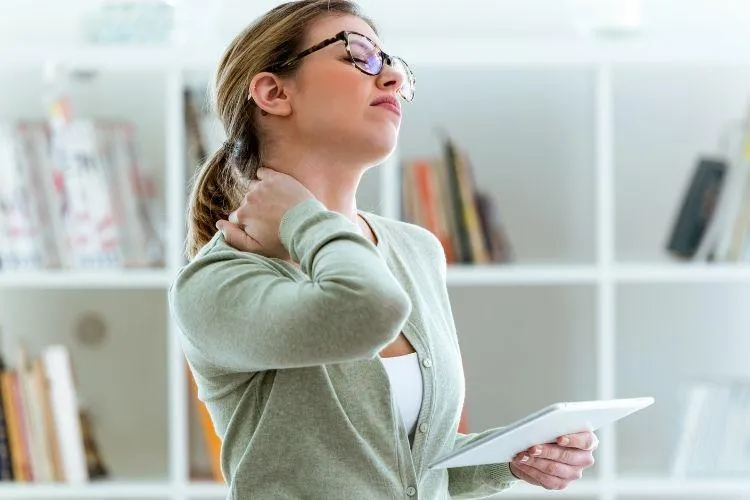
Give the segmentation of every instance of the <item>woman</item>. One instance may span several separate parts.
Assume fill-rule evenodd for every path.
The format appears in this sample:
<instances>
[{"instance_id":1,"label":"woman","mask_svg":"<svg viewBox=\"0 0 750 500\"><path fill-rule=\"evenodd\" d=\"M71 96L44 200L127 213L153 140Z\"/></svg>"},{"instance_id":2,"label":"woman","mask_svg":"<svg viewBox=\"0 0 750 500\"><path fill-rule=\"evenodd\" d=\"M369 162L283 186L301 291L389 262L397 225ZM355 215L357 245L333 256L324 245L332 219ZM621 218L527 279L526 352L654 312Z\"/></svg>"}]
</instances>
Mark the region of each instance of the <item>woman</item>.
<instances>
[{"instance_id":1,"label":"woman","mask_svg":"<svg viewBox=\"0 0 750 500\"><path fill-rule=\"evenodd\" d=\"M465 392L461 358L445 283L446 261L440 242L426 229L356 209L355 194L362 174L394 150L400 125L401 103L412 99L414 80L405 62L382 52L376 30L350 1L322 0L289 3L276 7L234 39L219 64L215 82L216 106L229 138L198 174L190 201L188 251L191 260L170 289L170 307L183 333L181 340L192 371L222 442L221 465L232 499L308 499L481 498L509 488L519 479L551 489L563 488L592 463L596 437L589 433L570 436L570 443L543 445L520 455L515 463L428 470L431 460L477 436L456 433Z\"/></svg>"}]
</instances>

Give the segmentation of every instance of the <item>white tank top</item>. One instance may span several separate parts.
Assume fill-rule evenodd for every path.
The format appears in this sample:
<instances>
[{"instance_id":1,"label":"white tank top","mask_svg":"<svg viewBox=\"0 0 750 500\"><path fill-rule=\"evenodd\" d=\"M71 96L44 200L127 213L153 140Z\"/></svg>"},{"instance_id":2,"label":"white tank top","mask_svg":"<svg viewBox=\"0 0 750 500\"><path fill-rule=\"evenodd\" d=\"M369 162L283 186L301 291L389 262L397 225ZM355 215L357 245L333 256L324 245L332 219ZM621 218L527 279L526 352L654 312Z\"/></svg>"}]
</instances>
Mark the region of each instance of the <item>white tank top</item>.
<instances>
[{"instance_id":1,"label":"white tank top","mask_svg":"<svg viewBox=\"0 0 750 500\"><path fill-rule=\"evenodd\" d=\"M419 364L417 352L395 357L380 357L388 374L390 385L400 413L410 438L413 436L421 406L423 393L422 376Z\"/></svg>"}]
</instances>

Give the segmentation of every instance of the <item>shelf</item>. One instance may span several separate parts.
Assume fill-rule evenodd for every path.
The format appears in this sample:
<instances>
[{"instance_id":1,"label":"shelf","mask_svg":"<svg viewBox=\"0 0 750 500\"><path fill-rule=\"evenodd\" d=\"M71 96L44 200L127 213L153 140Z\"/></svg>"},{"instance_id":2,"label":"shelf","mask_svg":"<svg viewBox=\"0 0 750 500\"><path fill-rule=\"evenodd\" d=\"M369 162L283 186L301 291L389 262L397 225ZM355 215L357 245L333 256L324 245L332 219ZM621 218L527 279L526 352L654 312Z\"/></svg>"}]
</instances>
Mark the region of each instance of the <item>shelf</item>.
<instances>
[{"instance_id":1,"label":"shelf","mask_svg":"<svg viewBox=\"0 0 750 500\"><path fill-rule=\"evenodd\" d=\"M21 499L69 499L98 498L128 499L135 498L146 498L151 499L170 496L173 490L171 484L166 482L148 482L144 483L136 482L103 482L78 485L50 484L0 484L0 498Z\"/></svg>"},{"instance_id":2,"label":"shelf","mask_svg":"<svg viewBox=\"0 0 750 500\"><path fill-rule=\"evenodd\" d=\"M623 495L632 495L637 498L649 495L654 496L677 497L682 498L689 495L706 495L714 498L720 495L747 495L750 490L750 480L736 480L720 478L701 480L661 479L652 479L646 478L636 479L620 479L617 483L617 493Z\"/></svg>"},{"instance_id":3,"label":"shelf","mask_svg":"<svg viewBox=\"0 0 750 500\"><path fill-rule=\"evenodd\" d=\"M614 270L614 277L616 281L623 283L684 283L689 282L700 283L719 282L717 283L738 282L750 283L750 266L746 263L728 263L716 264L694 263L676 264L669 263L656 265L644 264L618 264Z\"/></svg>"},{"instance_id":4,"label":"shelf","mask_svg":"<svg viewBox=\"0 0 750 500\"><path fill-rule=\"evenodd\" d=\"M589 265L544 265L522 264L509 264L505 265L448 265L447 280L448 285L453 286L492 285L573 284L580 284L595 283L597 279L596 267Z\"/></svg>"},{"instance_id":5,"label":"shelf","mask_svg":"<svg viewBox=\"0 0 750 500\"><path fill-rule=\"evenodd\" d=\"M180 488L168 482L139 483L119 482L103 482L80 485L56 485L52 484L36 485L12 484L0 485L0 498L26 499L39 498L51 499L108 498L118 499L129 498L151 498L172 496ZM750 481L725 479L692 480L635 478L615 480L613 490L619 495L678 497L694 495L743 495L750 491ZM551 491L524 483L519 484L497 498L535 498L548 496L553 497L581 499L586 496L598 496L604 487L598 479L583 479L560 491ZM186 498L214 499L225 498L227 489L224 484L209 482L192 482L184 488Z\"/></svg>"},{"instance_id":6,"label":"shelf","mask_svg":"<svg viewBox=\"0 0 750 500\"><path fill-rule=\"evenodd\" d=\"M151 289L168 288L172 278L170 273L162 269L146 270L88 270L74 271L64 270L0 271L0 289ZM447 284L453 286L561 285L594 284L603 279L602 269L595 265L513 264L489 265L448 265ZM619 283L750 283L750 264L619 264L612 267L612 278Z\"/></svg>"},{"instance_id":7,"label":"shelf","mask_svg":"<svg viewBox=\"0 0 750 500\"><path fill-rule=\"evenodd\" d=\"M146 69L163 70L173 66L181 67L182 59L176 50L169 48L155 46L131 47L81 47L42 47L16 48L9 50L0 50L0 69L43 69L47 63L54 63L81 69L132 70L142 70Z\"/></svg>"},{"instance_id":8,"label":"shelf","mask_svg":"<svg viewBox=\"0 0 750 500\"><path fill-rule=\"evenodd\" d=\"M750 64L750 53L743 49L745 40L673 38L667 39L640 37L629 40L599 40L582 37L554 38L533 40L490 37L463 37L447 40L439 38L394 38L387 39L388 50L401 54L413 67L476 67L590 65L606 63L621 64L721 63L743 65ZM75 67L117 70L156 69L175 69L213 71L224 49L222 46L180 48L160 45L104 46L79 45L62 47L41 46L0 50L0 70L13 69L41 69L51 61Z\"/></svg>"},{"instance_id":9,"label":"shelf","mask_svg":"<svg viewBox=\"0 0 750 500\"><path fill-rule=\"evenodd\" d=\"M581 495L589 495L594 496L599 492L598 483L593 480L582 480L571 485L567 489L560 491L548 491L541 488L524 483L518 484L509 491L500 494L495 498L523 498L532 497L537 498L541 496L553 495L556 497L563 497L567 498L571 497L581 500ZM226 488L223 484L209 483L192 483L188 489L188 498L214 499L225 498L226 494Z\"/></svg>"},{"instance_id":10,"label":"shelf","mask_svg":"<svg viewBox=\"0 0 750 500\"><path fill-rule=\"evenodd\" d=\"M149 289L168 288L171 278L171 274L162 269L144 270L121 270L44 270L22 271L0 271L0 290L5 289L88 289L92 288L103 289Z\"/></svg>"},{"instance_id":11,"label":"shelf","mask_svg":"<svg viewBox=\"0 0 750 500\"><path fill-rule=\"evenodd\" d=\"M204 481L202 482L191 482L187 490L187 498L200 498L204 499L215 498L217 499L222 498L226 498L227 490L226 485L215 482Z\"/></svg>"},{"instance_id":12,"label":"shelf","mask_svg":"<svg viewBox=\"0 0 750 500\"><path fill-rule=\"evenodd\" d=\"M515 498L537 498L541 497L562 498L574 498L577 500L586 500L586 496L596 497L600 490L599 482L594 479L584 479L573 483L563 490L546 490L541 487L522 482L518 484L509 490L490 498L504 499Z\"/></svg>"}]
</instances>

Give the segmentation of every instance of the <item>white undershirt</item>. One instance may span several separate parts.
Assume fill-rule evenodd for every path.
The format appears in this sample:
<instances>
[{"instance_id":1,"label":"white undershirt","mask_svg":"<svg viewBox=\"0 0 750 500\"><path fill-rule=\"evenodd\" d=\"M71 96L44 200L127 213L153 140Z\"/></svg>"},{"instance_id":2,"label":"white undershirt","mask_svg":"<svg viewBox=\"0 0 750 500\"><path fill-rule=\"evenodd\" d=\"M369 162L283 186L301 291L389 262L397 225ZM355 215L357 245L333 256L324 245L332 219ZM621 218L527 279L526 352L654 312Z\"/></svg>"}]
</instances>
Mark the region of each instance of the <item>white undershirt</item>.
<instances>
[{"instance_id":1,"label":"white undershirt","mask_svg":"<svg viewBox=\"0 0 750 500\"><path fill-rule=\"evenodd\" d=\"M410 438L413 434L416 427L423 394L422 377L416 352L410 354L393 357L380 357L389 377L390 385L400 413Z\"/></svg>"}]
</instances>

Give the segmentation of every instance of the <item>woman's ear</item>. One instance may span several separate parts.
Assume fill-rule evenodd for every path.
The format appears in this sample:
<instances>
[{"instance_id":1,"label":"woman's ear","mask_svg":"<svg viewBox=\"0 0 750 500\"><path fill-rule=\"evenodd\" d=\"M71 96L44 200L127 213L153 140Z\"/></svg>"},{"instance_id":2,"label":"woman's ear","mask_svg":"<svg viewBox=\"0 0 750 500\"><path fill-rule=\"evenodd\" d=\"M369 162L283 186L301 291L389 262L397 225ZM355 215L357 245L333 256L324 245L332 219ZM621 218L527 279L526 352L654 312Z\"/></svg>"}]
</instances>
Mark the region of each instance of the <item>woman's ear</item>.
<instances>
[{"instance_id":1,"label":"woman's ear","mask_svg":"<svg viewBox=\"0 0 750 500\"><path fill-rule=\"evenodd\" d=\"M270 72L262 72L255 75L251 81L248 90L248 99L252 99L260 109L262 113L280 116L288 116L291 112L291 105L288 94L285 92L284 83L281 78Z\"/></svg>"}]
</instances>

